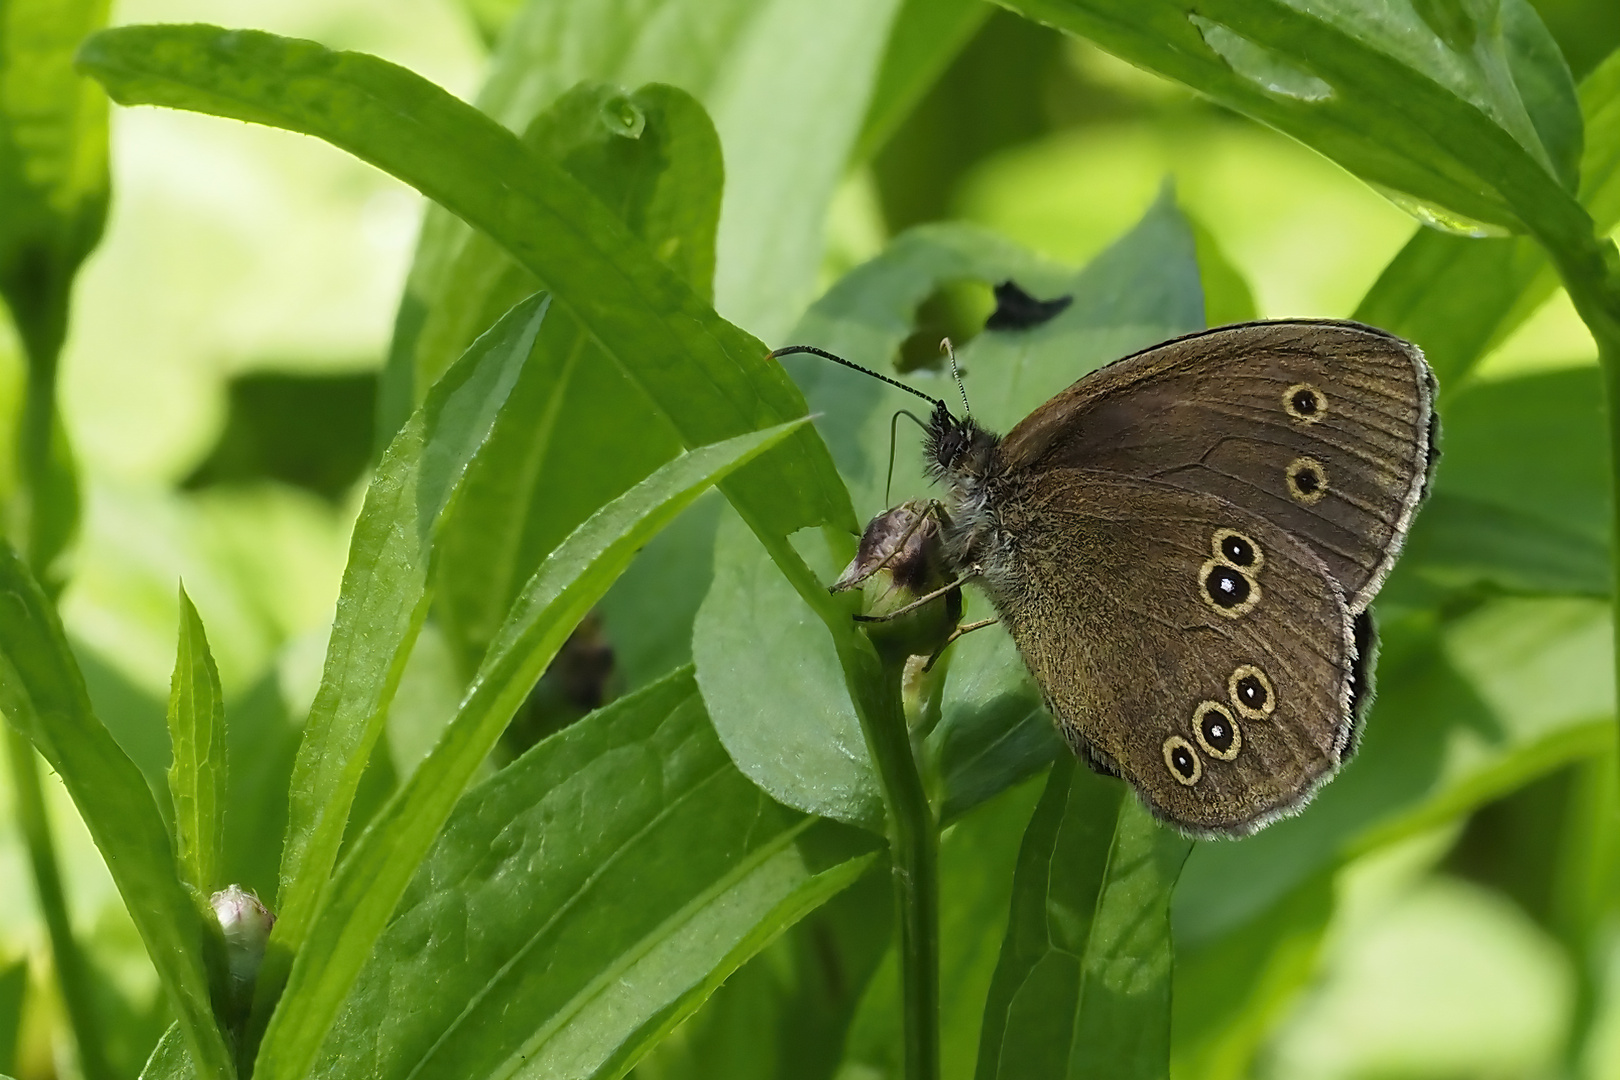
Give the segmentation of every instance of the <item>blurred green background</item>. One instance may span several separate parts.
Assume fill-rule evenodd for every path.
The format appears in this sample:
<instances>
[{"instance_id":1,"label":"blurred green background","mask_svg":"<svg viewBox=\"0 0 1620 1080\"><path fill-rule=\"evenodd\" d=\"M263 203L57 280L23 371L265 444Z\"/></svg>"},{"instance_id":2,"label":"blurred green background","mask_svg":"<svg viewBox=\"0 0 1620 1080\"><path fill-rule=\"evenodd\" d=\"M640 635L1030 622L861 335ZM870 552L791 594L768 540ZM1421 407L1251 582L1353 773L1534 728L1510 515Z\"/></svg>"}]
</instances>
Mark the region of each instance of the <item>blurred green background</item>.
<instances>
[{"instance_id":1,"label":"blurred green background","mask_svg":"<svg viewBox=\"0 0 1620 1080\"><path fill-rule=\"evenodd\" d=\"M61 610L105 720L117 729L159 732L174 652L179 577L205 619L227 695L300 716L314 691L369 448L376 383L424 207L416 193L330 147L296 135L166 110L114 110L112 121L113 204L105 238L80 276L61 379L64 414L84 476L85 516ZM875 253L898 229L939 218L980 222L1056 260L1079 265L1131 227L1171 177L1180 203L1242 275L1256 315L1345 317L1417 226L1404 212L1311 151L1088 46L989 7L959 55L921 102L839 187L827 217L821 286ZM1308 987L1269 1016L1262 1073L1278 1077L1555 1076L1575 1002L1574 975L1553 931L1545 844L1588 780L1570 767L1475 812L1351 864L1334 883L1339 902ZM113 5L113 23L199 21L265 29L380 55L471 98L506 7L500 0L133 0ZM129 1043L111 1056L136 1063L164 1025L155 978L97 853L55 783L50 792L76 925L132 1015L113 1025ZM1482 364L1481 379L1595 363L1592 342L1561 291ZM0 967L26 955L41 987L47 956L22 844L0 779ZM430 635L421 647L390 732L394 762L406 769L454 703L450 680L419 675L450 664ZM1539 0L1578 78L1620 42L1620 4L1612 0ZM32 994L15 1070L24 1079L72 1069L56 1040L58 1004ZM1580 1075L1620 1075L1620 936L1605 945L1612 977ZM12 416L23 373L10 327L0 321L0 416ZM967 321L977 298L941 297L922 317L946 332ZM727 309L721 264L719 310L770 340L786 330ZM1216 310L1243 317L1244 288L1211 295ZM1570 601L1573 621L1598 628L1606 617L1594 603ZM1600 666L1578 696L1600 700L1609 679ZM242 874L265 878L275 853ZM160 769L167 749L144 747Z\"/></svg>"}]
</instances>

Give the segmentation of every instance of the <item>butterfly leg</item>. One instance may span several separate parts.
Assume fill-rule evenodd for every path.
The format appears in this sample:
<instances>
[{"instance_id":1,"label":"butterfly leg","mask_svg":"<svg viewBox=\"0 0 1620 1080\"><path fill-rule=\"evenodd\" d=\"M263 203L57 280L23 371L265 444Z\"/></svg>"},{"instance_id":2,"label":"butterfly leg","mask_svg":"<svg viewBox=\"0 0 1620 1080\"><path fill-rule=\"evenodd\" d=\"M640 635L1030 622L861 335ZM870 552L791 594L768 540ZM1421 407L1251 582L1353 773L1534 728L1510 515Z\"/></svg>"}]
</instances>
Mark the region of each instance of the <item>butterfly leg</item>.
<instances>
[{"instance_id":1,"label":"butterfly leg","mask_svg":"<svg viewBox=\"0 0 1620 1080\"><path fill-rule=\"evenodd\" d=\"M871 615L857 614L852 617L857 621L864 622L884 622L903 616L961 586L972 579L982 575L982 570L978 565L974 565L953 581L924 595L894 611L881 615Z\"/></svg>"},{"instance_id":2,"label":"butterfly leg","mask_svg":"<svg viewBox=\"0 0 1620 1080\"><path fill-rule=\"evenodd\" d=\"M995 624L999 622L999 618L990 618L957 627L947 639L928 659L921 669L925 673L929 672L936 662L947 648L955 641L966 634Z\"/></svg>"}]
</instances>

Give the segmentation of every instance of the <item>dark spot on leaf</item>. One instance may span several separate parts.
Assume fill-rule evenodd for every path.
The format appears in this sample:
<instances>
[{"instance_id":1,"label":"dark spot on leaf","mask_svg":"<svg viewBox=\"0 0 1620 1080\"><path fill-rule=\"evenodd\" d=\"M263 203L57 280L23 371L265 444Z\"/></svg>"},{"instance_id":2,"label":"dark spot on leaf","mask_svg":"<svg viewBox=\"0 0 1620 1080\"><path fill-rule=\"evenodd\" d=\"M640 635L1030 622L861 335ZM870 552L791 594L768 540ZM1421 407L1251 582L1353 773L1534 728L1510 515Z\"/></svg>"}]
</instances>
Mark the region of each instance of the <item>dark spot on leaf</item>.
<instances>
[{"instance_id":1,"label":"dark spot on leaf","mask_svg":"<svg viewBox=\"0 0 1620 1080\"><path fill-rule=\"evenodd\" d=\"M1010 331L1031 329L1054 318L1071 304L1073 296L1063 296L1044 301L1036 299L1010 280L993 287L997 306L985 323L986 330Z\"/></svg>"}]
</instances>

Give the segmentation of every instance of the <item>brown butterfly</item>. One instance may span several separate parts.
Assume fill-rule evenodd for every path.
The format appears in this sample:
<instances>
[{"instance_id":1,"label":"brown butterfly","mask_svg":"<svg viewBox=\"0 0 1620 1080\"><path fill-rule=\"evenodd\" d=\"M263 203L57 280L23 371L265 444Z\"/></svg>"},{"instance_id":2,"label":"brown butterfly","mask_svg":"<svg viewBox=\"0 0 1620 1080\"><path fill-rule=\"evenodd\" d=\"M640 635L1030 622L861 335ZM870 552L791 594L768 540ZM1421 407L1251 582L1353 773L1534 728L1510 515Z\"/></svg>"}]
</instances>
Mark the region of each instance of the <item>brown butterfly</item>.
<instances>
[{"instance_id":1,"label":"brown butterfly","mask_svg":"<svg viewBox=\"0 0 1620 1080\"><path fill-rule=\"evenodd\" d=\"M1095 768L1125 778L1158 817L1194 835L1244 835L1299 809L1351 753L1365 700L1375 639L1368 606L1392 565L1427 488L1436 437L1433 376L1417 347L1388 333L1352 322L1290 320L1221 327L1169 341L1091 372L1035 410L1003 438L904 384L934 405L925 440L929 469L945 488L930 521L953 586L971 582L987 594L1033 675L1067 742Z\"/></svg>"}]
</instances>

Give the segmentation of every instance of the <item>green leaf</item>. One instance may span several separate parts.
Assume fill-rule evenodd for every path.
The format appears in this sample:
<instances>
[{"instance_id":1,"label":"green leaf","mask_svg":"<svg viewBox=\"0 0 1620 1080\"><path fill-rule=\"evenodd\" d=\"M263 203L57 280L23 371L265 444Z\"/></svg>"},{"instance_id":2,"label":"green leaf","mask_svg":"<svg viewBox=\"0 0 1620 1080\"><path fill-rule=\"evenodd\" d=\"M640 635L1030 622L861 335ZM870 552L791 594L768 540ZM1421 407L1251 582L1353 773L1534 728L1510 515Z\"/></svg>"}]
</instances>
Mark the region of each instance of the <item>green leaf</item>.
<instances>
[{"instance_id":1,"label":"green leaf","mask_svg":"<svg viewBox=\"0 0 1620 1080\"><path fill-rule=\"evenodd\" d=\"M670 86L650 85L628 95L607 84L585 82L565 93L529 123L522 139L531 150L558 163L601 201L666 264L677 272L706 300L712 293L714 242L724 175L719 141L702 106L685 93ZM437 272L408 285L384 377L384 404L378 435L390 437L444 368L512 303L537 288L535 278L488 236L463 227L425 232L419 261L439 267ZM590 352L592 361L614 368L588 341L573 346ZM453 251L431 246L452 243Z\"/></svg>"},{"instance_id":2,"label":"green leaf","mask_svg":"<svg viewBox=\"0 0 1620 1080\"><path fill-rule=\"evenodd\" d=\"M679 86L705 104L725 147L726 177L715 280L716 306L727 318L772 342L789 327L816 292L827 209L855 151L900 0L841 0L805 5L788 0L567 0L527 6L507 30L478 101L479 107L513 130L523 130L536 112L582 78L633 86L655 81ZM561 297L567 292L558 281L551 283Z\"/></svg>"},{"instance_id":3,"label":"green leaf","mask_svg":"<svg viewBox=\"0 0 1620 1080\"><path fill-rule=\"evenodd\" d=\"M311 1075L322 1077L481 1077L506 1074L516 1067L569 1076L616 1075L689 1012L745 958L799 915L847 884L871 861L866 855L823 867L801 842L813 821L776 805L738 773L713 735L688 668L602 710L530 751L462 799L398 906L347 1002Z\"/></svg>"},{"instance_id":4,"label":"green leaf","mask_svg":"<svg viewBox=\"0 0 1620 1080\"><path fill-rule=\"evenodd\" d=\"M648 399L572 318L559 313L548 321L513 392L513 404L497 422L441 539L436 589L438 612L467 672L475 667L518 591L543 557L593 510L623 492L680 451L680 439ZM648 86L630 95L591 83L568 92L534 122L524 140L556 160L596 193L644 242L703 295L709 291L721 181L720 145L700 105L683 92L667 86ZM479 312L474 325L491 316L484 311L516 289L532 288L533 277L480 234L469 240L423 327L417 377L436 378L442 347L459 341L434 328L442 313Z\"/></svg>"},{"instance_id":5,"label":"green leaf","mask_svg":"<svg viewBox=\"0 0 1620 1080\"><path fill-rule=\"evenodd\" d=\"M0 544L0 709L10 724L29 738L62 779L105 862L141 937L182 1029L186 1046L204 1077L233 1077L232 1058L213 1017L204 952L206 931L201 910L177 878L168 833L141 774L92 712L80 673L70 654L56 612L10 545Z\"/></svg>"},{"instance_id":6,"label":"green leaf","mask_svg":"<svg viewBox=\"0 0 1620 1080\"><path fill-rule=\"evenodd\" d=\"M804 415L803 399L759 343L718 317L670 270L656 260L616 217L558 165L533 153L495 122L436 86L377 58L256 32L189 27L125 27L93 36L81 49L79 60L120 102L161 104L277 126L316 135L397 176L498 241L531 272L631 376L675 427L686 447L700 446ZM765 462L727 482L727 495L756 529L772 543L799 528L826 522L853 527L844 492L824 448L808 429ZM771 189L773 212L782 192Z\"/></svg>"},{"instance_id":7,"label":"green leaf","mask_svg":"<svg viewBox=\"0 0 1620 1080\"><path fill-rule=\"evenodd\" d=\"M108 0L6 0L0 7L0 293L9 305L28 354L52 374L66 324L67 294L77 267L99 240L105 219L108 196L106 100L72 68L73 53L81 39L106 24Z\"/></svg>"},{"instance_id":8,"label":"green leaf","mask_svg":"<svg viewBox=\"0 0 1620 1080\"><path fill-rule=\"evenodd\" d=\"M1570 194L1576 186L1580 124L1572 81L1555 46L1526 0L1503 0L1499 18L1487 18L1462 4L1438 3L1393 8L1379 0L1337 0L1305 7L1282 0L1043 0L1013 0L1014 10L1090 39L1135 64L1174 78L1309 145L1364 179L1405 196L1415 213L1470 230L1472 221L1528 230L1567 242L1589 242L1591 224Z\"/></svg>"},{"instance_id":9,"label":"green leaf","mask_svg":"<svg viewBox=\"0 0 1620 1080\"><path fill-rule=\"evenodd\" d=\"M1473 240L1420 229L1380 276L1356 310L1356 318L1408 338L1422 346L1438 380L1444 400L1461 387L1475 364L1537 310L1559 285L1542 249L1528 238ZM1581 83L1580 100L1586 128L1580 196L1601 235L1620 223L1620 53L1616 53Z\"/></svg>"},{"instance_id":10,"label":"green leaf","mask_svg":"<svg viewBox=\"0 0 1620 1080\"><path fill-rule=\"evenodd\" d=\"M714 546L714 579L698 610L693 630L693 654L706 705L722 742L743 773L779 801L800 810L882 832L885 812L878 774L842 675L838 653L820 620L777 569L767 551L734 513L725 513ZM836 575L839 557L819 534L807 533L799 547L820 580L831 581Z\"/></svg>"},{"instance_id":11,"label":"green leaf","mask_svg":"<svg viewBox=\"0 0 1620 1080\"><path fill-rule=\"evenodd\" d=\"M285 992L267 1030L257 1059L256 1074L266 1080L305 1076L342 1003L394 907L466 785L537 678L576 625L643 544L710 485L791 437L804 420L688 452L597 512L544 562L523 592L462 703L437 745L353 846L327 890L307 940L295 958Z\"/></svg>"},{"instance_id":12,"label":"green leaf","mask_svg":"<svg viewBox=\"0 0 1620 1080\"><path fill-rule=\"evenodd\" d=\"M1056 762L1020 848L1008 928L990 990L978 1056L978 1078L1104 1077L1121 1080L1165 1076L1169 1063L1172 956L1169 897L1193 842L1157 823L1121 781L1093 774L1066 755Z\"/></svg>"},{"instance_id":13,"label":"green leaf","mask_svg":"<svg viewBox=\"0 0 1620 1080\"><path fill-rule=\"evenodd\" d=\"M353 800L424 612L427 576L435 531L527 358L550 303L538 294L516 306L466 352L435 386L427 400L396 437L377 468L355 527L320 687L305 725L290 786L289 824L282 858L279 914L260 987L260 995L273 994L285 971L287 953L300 947L337 857Z\"/></svg>"},{"instance_id":14,"label":"green leaf","mask_svg":"<svg viewBox=\"0 0 1620 1080\"><path fill-rule=\"evenodd\" d=\"M1387 603L1412 605L1438 602L1434 594L1482 587L1492 591L1608 596L1610 588L1608 553L1611 507L1601 389L1598 370L1581 368L1469 385L1447 402L1442 433L1442 457L1431 502L1417 518L1408 549L1383 594Z\"/></svg>"},{"instance_id":15,"label":"green leaf","mask_svg":"<svg viewBox=\"0 0 1620 1080\"><path fill-rule=\"evenodd\" d=\"M223 820L227 803L226 732L222 689L200 617L182 585L180 589L180 617L179 640L168 710L168 722L174 757L167 777L174 806L174 828L177 863L182 878L203 900L225 884L222 875Z\"/></svg>"}]
</instances>

